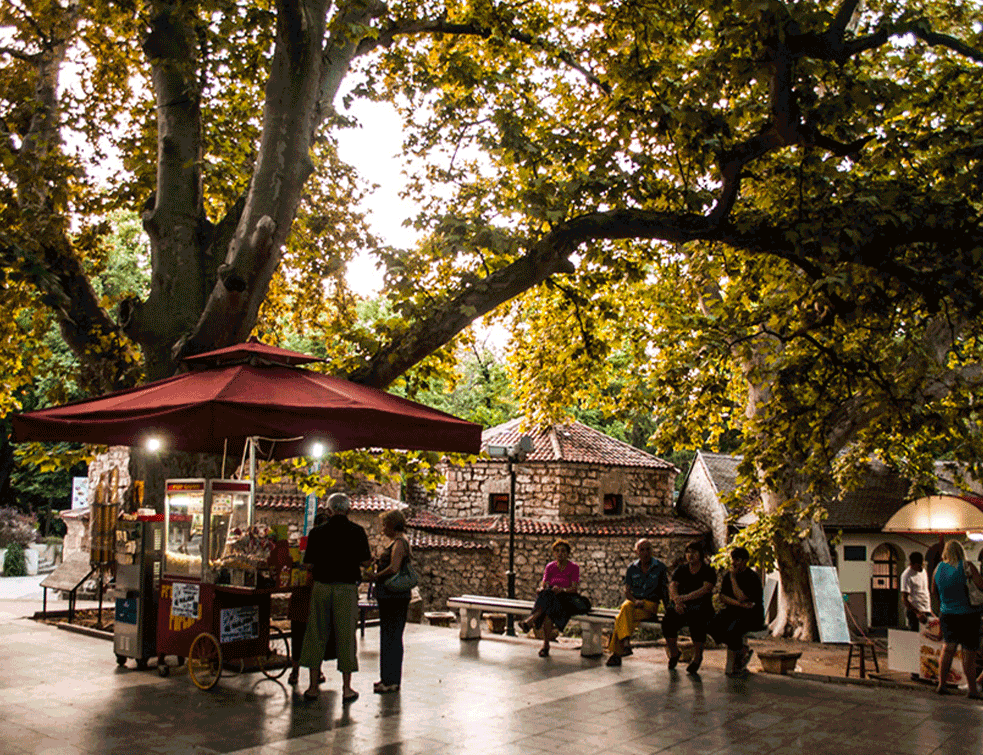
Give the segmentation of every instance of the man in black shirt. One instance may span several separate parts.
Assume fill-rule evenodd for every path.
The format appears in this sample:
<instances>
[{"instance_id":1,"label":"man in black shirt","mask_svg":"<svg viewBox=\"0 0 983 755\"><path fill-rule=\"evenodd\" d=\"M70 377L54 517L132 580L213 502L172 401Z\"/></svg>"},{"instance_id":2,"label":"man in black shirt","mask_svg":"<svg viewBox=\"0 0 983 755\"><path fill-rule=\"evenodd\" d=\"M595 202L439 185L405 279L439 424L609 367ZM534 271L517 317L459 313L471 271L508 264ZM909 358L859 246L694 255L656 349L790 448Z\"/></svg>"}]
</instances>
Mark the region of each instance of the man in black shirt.
<instances>
[{"instance_id":1,"label":"man in black shirt","mask_svg":"<svg viewBox=\"0 0 983 755\"><path fill-rule=\"evenodd\" d=\"M328 498L327 505L331 516L326 523L313 529L309 535L303 563L311 565L314 581L312 589L310 613L299 664L310 669L310 687L303 693L306 700L315 700L319 695L319 681L325 648L330 638L335 640L338 668L343 676L343 702L353 702L359 695L351 686L351 673L358 670L356 638L358 607L357 585L361 580L361 568L371 564L372 558L367 536L363 528L349 520L350 498L342 493L335 493Z\"/></svg>"},{"instance_id":2,"label":"man in black shirt","mask_svg":"<svg viewBox=\"0 0 983 755\"><path fill-rule=\"evenodd\" d=\"M661 625L666 642L669 659L668 666L670 670L675 668L681 654L677 641L679 629L683 626L689 626L694 652L693 659L686 669L689 674L697 674L702 661L708 623L713 616L712 595L717 578L716 573L704 560L704 546L701 540L688 543L685 549L686 562L674 571L669 586L669 602Z\"/></svg>"}]
</instances>

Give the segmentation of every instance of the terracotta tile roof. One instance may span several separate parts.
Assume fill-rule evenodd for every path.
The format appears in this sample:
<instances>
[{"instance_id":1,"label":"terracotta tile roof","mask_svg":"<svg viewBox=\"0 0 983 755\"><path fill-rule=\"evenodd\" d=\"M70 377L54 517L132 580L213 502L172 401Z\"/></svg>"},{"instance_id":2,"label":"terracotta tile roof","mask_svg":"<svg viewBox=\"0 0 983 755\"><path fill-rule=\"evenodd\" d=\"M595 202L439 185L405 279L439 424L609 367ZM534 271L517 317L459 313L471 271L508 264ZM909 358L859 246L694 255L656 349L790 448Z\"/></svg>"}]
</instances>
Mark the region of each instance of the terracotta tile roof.
<instances>
[{"instance_id":1,"label":"terracotta tile roof","mask_svg":"<svg viewBox=\"0 0 983 755\"><path fill-rule=\"evenodd\" d=\"M404 510L409 507L404 502L385 496L374 494L367 495L351 495L352 511L363 512L381 512L396 509ZM285 511L290 510L303 511L305 504L305 496L301 494L269 494L259 493L256 497L256 508Z\"/></svg>"},{"instance_id":2,"label":"terracotta tile roof","mask_svg":"<svg viewBox=\"0 0 983 755\"><path fill-rule=\"evenodd\" d=\"M609 537L634 537L675 535L697 537L705 532L695 523L669 516L659 517L636 517L594 519L569 522L546 521L536 519L516 518L516 534L544 535L554 536L567 535ZM503 515L460 519L443 519L428 511L418 511L407 525L417 530L446 533L493 534L508 534L508 516Z\"/></svg>"},{"instance_id":3,"label":"terracotta tile roof","mask_svg":"<svg viewBox=\"0 0 983 755\"><path fill-rule=\"evenodd\" d=\"M892 515L911 500L909 493L910 481L891 470L882 463L874 461L870 465L861 487L844 493L839 499L827 502L828 517L822 524L827 529L862 530L881 530ZM733 492L736 485L737 467L744 457L700 451L693 462L703 464L719 496L723 497ZM935 466L938 483L938 494L966 497L965 493L958 488L955 481L959 475L958 466L948 462L937 462ZM738 524L747 524L755 518L753 513L742 517Z\"/></svg>"},{"instance_id":4,"label":"terracotta tile roof","mask_svg":"<svg viewBox=\"0 0 983 755\"><path fill-rule=\"evenodd\" d=\"M421 550L438 549L469 550L489 550L493 547L490 543L464 540L444 535L412 529L408 529L407 537L413 549Z\"/></svg>"},{"instance_id":5,"label":"terracotta tile roof","mask_svg":"<svg viewBox=\"0 0 983 755\"><path fill-rule=\"evenodd\" d=\"M518 442L522 435L527 434L533 438L534 449L526 458L530 461L562 461L574 463L586 463L633 467L657 468L678 473L678 469L670 463L580 423L576 422L523 432L521 428L521 419L516 419L485 430L482 434L482 450L487 451L488 444L509 446Z\"/></svg>"},{"instance_id":6,"label":"terracotta tile roof","mask_svg":"<svg viewBox=\"0 0 983 755\"><path fill-rule=\"evenodd\" d=\"M889 470L883 464L875 463L865 476L861 487L844 493L841 498L827 503L828 517L823 523L826 528L861 530L866 529L881 529L892 515L908 502L909 481Z\"/></svg>"}]
</instances>

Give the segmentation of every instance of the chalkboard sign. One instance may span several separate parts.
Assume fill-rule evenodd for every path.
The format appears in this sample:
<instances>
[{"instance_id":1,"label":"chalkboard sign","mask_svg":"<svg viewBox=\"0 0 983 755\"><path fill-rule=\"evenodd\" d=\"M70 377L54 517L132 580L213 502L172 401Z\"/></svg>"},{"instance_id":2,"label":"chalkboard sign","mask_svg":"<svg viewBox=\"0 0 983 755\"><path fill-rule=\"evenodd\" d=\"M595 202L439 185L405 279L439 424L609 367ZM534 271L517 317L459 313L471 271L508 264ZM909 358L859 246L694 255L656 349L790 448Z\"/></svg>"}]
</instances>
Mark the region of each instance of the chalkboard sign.
<instances>
[{"instance_id":1,"label":"chalkboard sign","mask_svg":"<svg viewBox=\"0 0 983 755\"><path fill-rule=\"evenodd\" d=\"M251 640L259 637L259 613L257 604L224 609L220 610L220 642L225 643L240 640Z\"/></svg>"},{"instance_id":2,"label":"chalkboard sign","mask_svg":"<svg viewBox=\"0 0 983 755\"><path fill-rule=\"evenodd\" d=\"M843 597L836 568L831 566L819 566L811 565L810 570L810 580L814 605L821 642L847 644L851 641L847 624Z\"/></svg>"}]
</instances>

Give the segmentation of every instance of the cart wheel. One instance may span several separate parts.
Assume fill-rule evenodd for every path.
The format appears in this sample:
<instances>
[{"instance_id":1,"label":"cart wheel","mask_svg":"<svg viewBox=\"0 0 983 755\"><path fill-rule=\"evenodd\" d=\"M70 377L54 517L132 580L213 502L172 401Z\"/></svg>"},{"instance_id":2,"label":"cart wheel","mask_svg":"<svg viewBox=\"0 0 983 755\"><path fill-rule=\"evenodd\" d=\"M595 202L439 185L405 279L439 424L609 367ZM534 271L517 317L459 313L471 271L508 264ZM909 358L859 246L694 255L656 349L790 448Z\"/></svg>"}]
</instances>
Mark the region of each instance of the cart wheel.
<instances>
[{"instance_id":1,"label":"cart wheel","mask_svg":"<svg viewBox=\"0 0 983 755\"><path fill-rule=\"evenodd\" d=\"M136 660L138 670L146 670L148 667L148 658L140 658Z\"/></svg>"},{"instance_id":2,"label":"cart wheel","mask_svg":"<svg viewBox=\"0 0 983 755\"><path fill-rule=\"evenodd\" d=\"M157 667L157 671L160 677L168 677L170 673L170 667L165 663L159 663Z\"/></svg>"},{"instance_id":3,"label":"cart wheel","mask_svg":"<svg viewBox=\"0 0 983 755\"><path fill-rule=\"evenodd\" d=\"M195 685L203 690L209 690L216 685L221 675L222 667L222 655L219 643L211 633L202 633L195 638L190 648L187 661L189 673Z\"/></svg>"},{"instance_id":4,"label":"cart wheel","mask_svg":"<svg viewBox=\"0 0 983 755\"><path fill-rule=\"evenodd\" d=\"M123 655L117 654L115 656L117 664L120 666L125 666L127 661L127 657Z\"/></svg>"},{"instance_id":5,"label":"cart wheel","mask_svg":"<svg viewBox=\"0 0 983 755\"><path fill-rule=\"evenodd\" d=\"M260 668L267 677L274 679L281 677L291 664L289 645L286 634L281 630L270 630L268 655L259 657Z\"/></svg>"}]
</instances>

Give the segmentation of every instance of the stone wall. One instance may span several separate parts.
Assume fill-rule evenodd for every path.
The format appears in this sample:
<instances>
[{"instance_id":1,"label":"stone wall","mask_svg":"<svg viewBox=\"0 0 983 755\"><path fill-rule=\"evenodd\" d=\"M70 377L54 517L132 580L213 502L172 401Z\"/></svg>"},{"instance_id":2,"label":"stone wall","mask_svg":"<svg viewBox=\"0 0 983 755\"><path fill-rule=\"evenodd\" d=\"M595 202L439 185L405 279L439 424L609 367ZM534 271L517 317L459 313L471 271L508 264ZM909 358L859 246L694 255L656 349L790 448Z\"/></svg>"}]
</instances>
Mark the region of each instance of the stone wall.
<instances>
[{"instance_id":1,"label":"stone wall","mask_svg":"<svg viewBox=\"0 0 983 755\"><path fill-rule=\"evenodd\" d=\"M463 594L506 595L505 573L501 566L500 556L491 548L469 548L451 547L443 548L419 547L413 549L413 561L420 575L418 590L422 600L424 611L447 611L446 602L449 597Z\"/></svg>"},{"instance_id":2,"label":"stone wall","mask_svg":"<svg viewBox=\"0 0 983 755\"><path fill-rule=\"evenodd\" d=\"M126 446L111 446L106 453L97 455L88 465L88 481L87 504L91 505L95 500L96 490L104 474L108 485L112 469L118 469L118 477L117 496L121 502L124 492L130 487L131 481L129 470L130 449ZM107 491L108 495L112 496L112 491ZM112 498L106 502L113 503Z\"/></svg>"},{"instance_id":3,"label":"stone wall","mask_svg":"<svg viewBox=\"0 0 983 755\"><path fill-rule=\"evenodd\" d=\"M492 536L480 542L490 545L490 549L431 548L415 550L417 565L422 567L419 589L426 611L445 610L447 597L465 594L476 594L503 597L507 595L508 536ZM623 600L623 578L628 565L635 560L633 549L636 538L606 537L564 537L572 545L572 559L581 567L581 591L597 607L617 607ZM556 538L552 536L517 535L515 541L516 598L533 599L540 584L545 566L552 558L551 547ZM653 543L655 556L670 566L681 560L686 543L692 539L688 536L649 537Z\"/></svg>"},{"instance_id":4,"label":"stone wall","mask_svg":"<svg viewBox=\"0 0 983 755\"><path fill-rule=\"evenodd\" d=\"M606 494L622 495L623 501L622 516L671 514L674 472L670 470L568 463L564 462L515 463L516 487L516 517L551 521L580 519L604 515L603 501ZM477 460L466 466L446 466L443 470L447 479L429 508L442 516L453 519L487 516L489 512L489 497L493 494L509 495L510 483L507 463L488 460Z\"/></svg>"}]
</instances>

